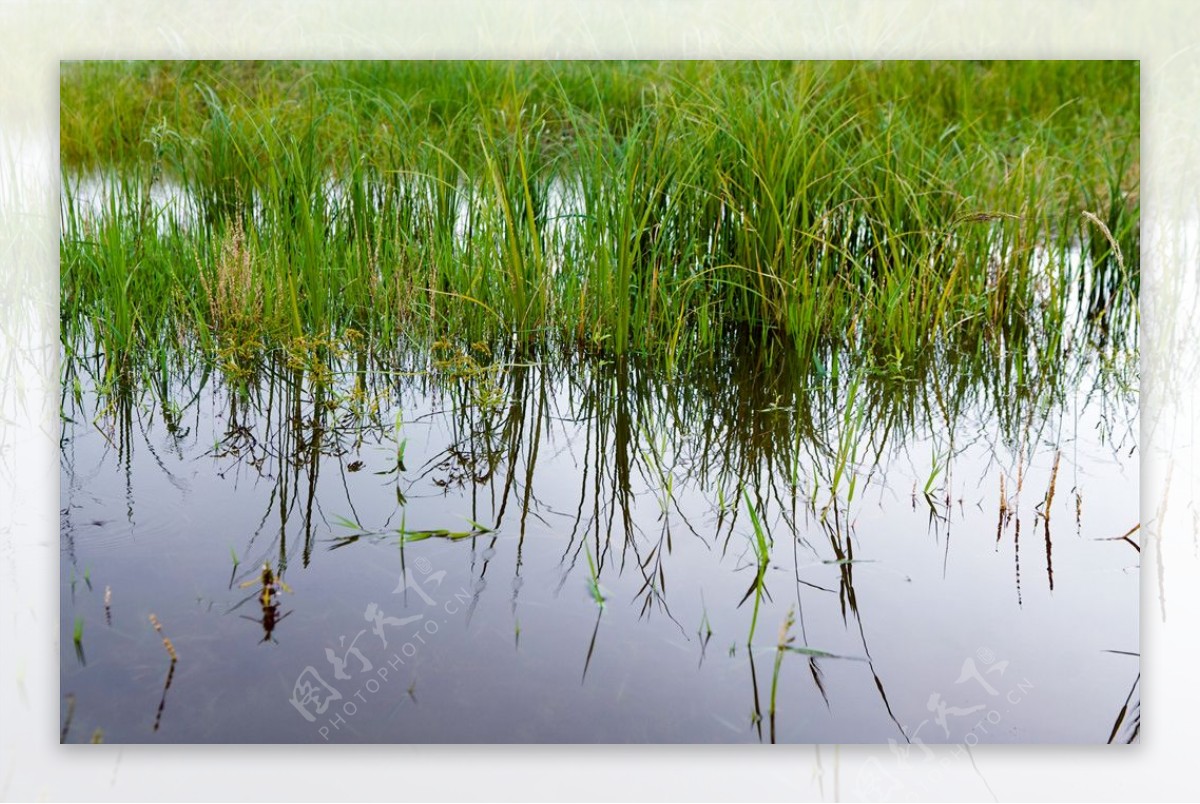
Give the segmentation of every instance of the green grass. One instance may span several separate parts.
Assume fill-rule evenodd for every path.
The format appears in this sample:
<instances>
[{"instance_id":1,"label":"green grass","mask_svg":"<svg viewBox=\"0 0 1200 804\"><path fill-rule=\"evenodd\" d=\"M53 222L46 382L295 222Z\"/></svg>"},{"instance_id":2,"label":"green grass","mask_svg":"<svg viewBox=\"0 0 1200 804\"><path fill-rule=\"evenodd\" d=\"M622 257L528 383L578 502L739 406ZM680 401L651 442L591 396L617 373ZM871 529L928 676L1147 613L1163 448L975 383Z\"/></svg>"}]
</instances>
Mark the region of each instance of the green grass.
<instances>
[{"instance_id":1,"label":"green grass","mask_svg":"<svg viewBox=\"0 0 1200 804\"><path fill-rule=\"evenodd\" d=\"M789 649L794 639L790 632L795 623L794 607L790 607L779 631L773 668L769 702L769 712L771 732L771 742L775 743L776 709L778 683L785 651Z\"/></svg>"},{"instance_id":2,"label":"green grass","mask_svg":"<svg viewBox=\"0 0 1200 804\"><path fill-rule=\"evenodd\" d=\"M588 570L587 587L589 595L599 608L603 610L606 599L599 581L597 569L589 551L585 550L585 555L588 565Z\"/></svg>"},{"instance_id":3,"label":"green grass","mask_svg":"<svg viewBox=\"0 0 1200 804\"><path fill-rule=\"evenodd\" d=\"M761 600L766 593L765 574L769 566L772 541L765 529L747 491L743 488L743 493L753 530L752 545L755 557L755 578L742 601L743 602L753 594L754 601L747 643L749 650L755 633Z\"/></svg>"},{"instance_id":4,"label":"green grass","mask_svg":"<svg viewBox=\"0 0 1200 804\"><path fill-rule=\"evenodd\" d=\"M316 367L356 348L386 355L418 343L562 344L609 354L646 353L674 368L736 340L796 355L820 376L847 370L904 378L919 376L935 352L990 365L1021 383L1055 365L1073 348L1121 349L1135 337L1139 270L1138 66L1131 62L647 63L84 63L63 65L60 116L64 189L60 246L62 338L72 354L94 343L110 383L131 373L148 382L181 362L204 361L246 378L267 351ZM160 210L149 191L174 185L195 205L194 219ZM104 183L108 201L87 209L75 191L82 174Z\"/></svg>"}]
</instances>

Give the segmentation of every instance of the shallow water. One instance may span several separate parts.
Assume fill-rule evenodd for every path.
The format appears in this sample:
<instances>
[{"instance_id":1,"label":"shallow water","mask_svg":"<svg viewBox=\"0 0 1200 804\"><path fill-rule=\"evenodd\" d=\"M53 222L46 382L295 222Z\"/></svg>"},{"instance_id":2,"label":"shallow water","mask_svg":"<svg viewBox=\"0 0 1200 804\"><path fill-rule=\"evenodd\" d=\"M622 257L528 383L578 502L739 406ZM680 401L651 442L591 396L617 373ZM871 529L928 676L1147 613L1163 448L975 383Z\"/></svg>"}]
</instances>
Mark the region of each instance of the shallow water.
<instances>
[{"instance_id":1,"label":"shallow water","mask_svg":"<svg viewBox=\"0 0 1200 804\"><path fill-rule=\"evenodd\" d=\"M1118 539L1138 523L1136 414L1130 394L1102 393L1089 383L1047 412L999 411L987 396L868 382L852 395L846 379L814 381L787 367L737 359L668 378L636 362L577 358L494 360L482 349L446 349L391 371L351 359L320 383L296 365L268 365L242 390L216 376L174 378L166 393L141 397L99 396L82 363L72 368L64 410L61 487L61 688L67 741L84 741L99 727L106 742L1063 742L1101 743L1130 735L1132 709L1117 721L1138 677L1138 534ZM751 504L772 540L755 620L756 550ZM71 638L77 617L84 623L80 646ZM1001 516L1001 481L1011 516Z\"/></svg>"}]
</instances>

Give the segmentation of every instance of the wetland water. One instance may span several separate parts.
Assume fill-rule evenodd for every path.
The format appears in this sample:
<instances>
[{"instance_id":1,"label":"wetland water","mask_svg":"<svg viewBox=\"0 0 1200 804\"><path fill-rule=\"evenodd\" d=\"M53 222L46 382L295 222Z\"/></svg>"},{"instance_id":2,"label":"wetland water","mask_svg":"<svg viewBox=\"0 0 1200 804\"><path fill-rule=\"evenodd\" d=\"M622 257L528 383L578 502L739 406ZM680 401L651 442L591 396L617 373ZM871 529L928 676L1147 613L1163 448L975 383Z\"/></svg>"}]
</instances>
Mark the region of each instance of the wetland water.
<instances>
[{"instance_id":1,"label":"wetland water","mask_svg":"<svg viewBox=\"0 0 1200 804\"><path fill-rule=\"evenodd\" d=\"M61 542L60 673L63 742L725 742L1074 743L1132 742L1140 734L1137 329L1141 263L1137 63L1066 62L662 63L292 63L100 62L63 65L60 102Z\"/></svg>"},{"instance_id":2,"label":"wetland water","mask_svg":"<svg viewBox=\"0 0 1200 804\"><path fill-rule=\"evenodd\" d=\"M296 359L265 362L248 376L172 373L151 393L97 388L95 364L65 360L61 478L61 680L65 742L85 741L99 728L106 742L1071 742L1125 741L1137 726L1138 574L1138 512L1135 396L1110 381L1082 380L1048 404L1005 400L983 380L943 387L825 373L737 349L667 376L637 361L438 343L432 350L387 362L343 352L321 369Z\"/></svg>"}]
</instances>

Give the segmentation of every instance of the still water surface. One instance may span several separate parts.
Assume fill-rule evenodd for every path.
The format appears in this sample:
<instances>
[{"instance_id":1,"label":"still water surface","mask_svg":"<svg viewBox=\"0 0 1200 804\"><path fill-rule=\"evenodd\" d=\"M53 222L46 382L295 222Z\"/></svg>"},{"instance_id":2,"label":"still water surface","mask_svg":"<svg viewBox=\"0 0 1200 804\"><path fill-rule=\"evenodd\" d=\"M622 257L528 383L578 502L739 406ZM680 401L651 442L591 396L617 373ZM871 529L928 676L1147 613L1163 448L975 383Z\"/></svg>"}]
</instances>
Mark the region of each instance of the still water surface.
<instances>
[{"instance_id":1,"label":"still water surface","mask_svg":"<svg viewBox=\"0 0 1200 804\"><path fill-rule=\"evenodd\" d=\"M494 360L486 347L440 347L400 367L347 360L318 382L296 361L265 365L243 383L204 374L172 379L145 396L100 393L83 363L67 366L61 462L61 689L67 742L86 741L99 728L106 742L1052 742L1097 743L1130 738L1139 701L1137 532L1138 482L1134 399L1087 382L1049 408L1003 411L985 394L809 376L810 369L736 358L668 377L638 363L577 356ZM751 510L760 518L769 556L758 584L760 554Z\"/></svg>"}]
</instances>

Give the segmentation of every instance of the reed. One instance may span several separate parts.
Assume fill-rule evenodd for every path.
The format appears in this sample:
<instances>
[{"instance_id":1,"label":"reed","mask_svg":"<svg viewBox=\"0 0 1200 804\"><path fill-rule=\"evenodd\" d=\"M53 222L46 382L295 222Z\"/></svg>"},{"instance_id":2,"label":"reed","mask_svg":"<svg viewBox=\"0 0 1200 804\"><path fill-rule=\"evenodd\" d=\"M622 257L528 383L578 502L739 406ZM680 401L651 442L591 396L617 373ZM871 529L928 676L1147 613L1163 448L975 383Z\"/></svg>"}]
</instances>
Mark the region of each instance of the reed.
<instances>
[{"instance_id":1,"label":"reed","mask_svg":"<svg viewBox=\"0 0 1200 804\"><path fill-rule=\"evenodd\" d=\"M268 351L285 351L320 363L348 341L382 356L418 343L516 343L523 351L554 343L617 355L644 353L674 369L741 338L759 350L794 354L820 377L853 365L858 373L911 380L938 354L994 366L1010 385L1023 386L1078 347L1115 355L1136 342L1139 231L1137 63L1056 62L392 64L86 62L62 70L62 337L69 353L97 345L109 378L157 375L170 364L198 360L244 373Z\"/></svg>"},{"instance_id":2,"label":"reed","mask_svg":"<svg viewBox=\"0 0 1200 804\"><path fill-rule=\"evenodd\" d=\"M794 641L794 637L790 633L795 623L795 612L794 607L789 607L788 612L780 627L778 635L772 677L769 705L769 712L771 731L771 742L775 743L775 724L777 691L780 672L784 655Z\"/></svg>"},{"instance_id":3,"label":"reed","mask_svg":"<svg viewBox=\"0 0 1200 804\"><path fill-rule=\"evenodd\" d=\"M178 655L171 640L164 634L162 627L155 614L151 613L149 616L149 620L161 639L165 650L170 658L172 666L178 661Z\"/></svg>"},{"instance_id":4,"label":"reed","mask_svg":"<svg viewBox=\"0 0 1200 804\"><path fill-rule=\"evenodd\" d=\"M769 565L772 542L763 525L747 491L743 488L743 495L753 529L753 539L752 544L756 561L754 580L741 602L743 602L753 594L754 602L747 642L747 646L749 651L754 635L761 601L766 593L765 575Z\"/></svg>"}]
</instances>

